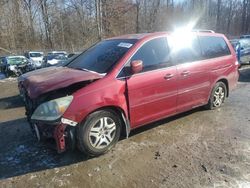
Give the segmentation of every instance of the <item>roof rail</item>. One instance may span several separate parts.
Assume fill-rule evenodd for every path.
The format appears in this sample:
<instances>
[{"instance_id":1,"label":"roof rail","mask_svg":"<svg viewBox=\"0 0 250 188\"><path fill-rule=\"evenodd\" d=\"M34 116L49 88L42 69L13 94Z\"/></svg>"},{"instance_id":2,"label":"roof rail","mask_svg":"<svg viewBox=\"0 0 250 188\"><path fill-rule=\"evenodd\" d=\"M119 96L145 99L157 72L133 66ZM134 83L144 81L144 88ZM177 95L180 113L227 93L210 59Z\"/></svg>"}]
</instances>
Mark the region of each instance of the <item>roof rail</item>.
<instances>
[{"instance_id":1,"label":"roof rail","mask_svg":"<svg viewBox=\"0 0 250 188\"><path fill-rule=\"evenodd\" d=\"M215 33L213 30L204 30L196 29L191 31L198 32L202 32Z\"/></svg>"}]
</instances>

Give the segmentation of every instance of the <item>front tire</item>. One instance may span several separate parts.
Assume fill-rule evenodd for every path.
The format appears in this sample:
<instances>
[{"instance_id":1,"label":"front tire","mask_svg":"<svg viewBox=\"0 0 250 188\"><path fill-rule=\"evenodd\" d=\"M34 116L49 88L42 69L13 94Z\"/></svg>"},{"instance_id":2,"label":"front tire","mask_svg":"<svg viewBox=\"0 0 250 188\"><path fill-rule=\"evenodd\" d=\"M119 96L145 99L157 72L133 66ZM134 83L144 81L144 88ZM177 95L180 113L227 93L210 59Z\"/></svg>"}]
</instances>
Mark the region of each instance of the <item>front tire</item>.
<instances>
[{"instance_id":1,"label":"front tire","mask_svg":"<svg viewBox=\"0 0 250 188\"><path fill-rule=\"evenodd\" d=\"M209 101L207 105L205 106L207 110L208 109L211 110L221 107L221 106L224 102L227 95L227 89L226 85L222 82L217 82L214 87L211 93Z\"/></svg>"},{"instance_id":2,"label":"front tire","mask_svg":"<svg viewBox=\"0 0 250 188\"><path fill-rule=\"evenodd\" d=\"M78 146L79 150L90 156L98 156L103 154L110 150L117 142L119 140L121 131L121 121L119 117L114 111L110 110L101 110L93 113L88 116L85 121L80 124L77 129L77 138Z\"/></svg>"}]
</instances>

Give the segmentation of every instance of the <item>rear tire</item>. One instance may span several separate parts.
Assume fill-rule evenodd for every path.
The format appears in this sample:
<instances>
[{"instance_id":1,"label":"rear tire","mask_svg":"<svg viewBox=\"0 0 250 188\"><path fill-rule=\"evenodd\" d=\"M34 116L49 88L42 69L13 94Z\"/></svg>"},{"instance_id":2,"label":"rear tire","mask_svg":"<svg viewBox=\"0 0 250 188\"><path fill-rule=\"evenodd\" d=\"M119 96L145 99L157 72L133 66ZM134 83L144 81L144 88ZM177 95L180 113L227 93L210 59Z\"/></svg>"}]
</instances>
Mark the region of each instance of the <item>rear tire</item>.
<instances>
[{"instance_id":1,"label":"rear tire","mask_svg":"<svg viewBox=\"0 0 250 188\"><path fill-rule=\"evenodd\" d=\"M226 98L227 94L227 89L226 85L222 82L217 82L214 87L211 93L208 103L205 107L206 109L211 110L218 108L222 107L221 106L224 102Z\"/></svg>"},{"instance_id":2,"label":"rear tire","mask_svg":"<svg viewBox=\"0 0 250 188\"><path fill-rule=\"evenodd\" d=\"M110 150L117 142L119 140L121 131L121 121L119 117L114 111L110 110L101 110L93 113L88 116L85 121L80 124L77 128L77 141L78 149L86 154L90 156L98 156L103 154Z\"/></svg>"}]
</instances>

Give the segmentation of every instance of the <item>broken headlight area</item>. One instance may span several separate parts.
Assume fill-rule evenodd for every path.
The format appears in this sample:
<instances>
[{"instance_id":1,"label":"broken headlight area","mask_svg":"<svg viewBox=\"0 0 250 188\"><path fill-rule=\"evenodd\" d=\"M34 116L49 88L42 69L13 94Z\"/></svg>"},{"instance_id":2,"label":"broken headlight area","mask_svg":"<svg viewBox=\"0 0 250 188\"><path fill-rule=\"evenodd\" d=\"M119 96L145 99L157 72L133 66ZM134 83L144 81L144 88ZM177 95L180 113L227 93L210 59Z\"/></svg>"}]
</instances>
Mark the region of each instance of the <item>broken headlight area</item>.
<instances>
[{"instance_id":1,"label":"broken headlight area","mask_svg":"<svg viewBox=\"0 0 250 188\"><path fill-rule=\"evenodd\" d=\"M60 118L64 113L65 112L72 101L73 100L73 96L69 95L71 96L68 96L56 99L46 102L43 103L38 106L31 117L31 120L51 121L54 121Z\"/></svg>"},{"instance_id":2,"label":"broken headlight area","mask_svg":"<svg viewBox=\"0 0 250 188\"><path fill-rule=\"evenodd\" d=\"M53 138L56 142L56 147L58 152L60 153L66 150L66 148L73 148L75 144L74 132L74 128L72 124L73 121L67 120L63 118L61 118L62 116L69 106L73 99L73 98L72 94L68 96L59 98L45 102L39 105L34 111L34 112L31 117L31 125L33 132L36 136L38 140L49 138ZM74 124L75 126L75 121Z\"/></svg>"}]
</instances>

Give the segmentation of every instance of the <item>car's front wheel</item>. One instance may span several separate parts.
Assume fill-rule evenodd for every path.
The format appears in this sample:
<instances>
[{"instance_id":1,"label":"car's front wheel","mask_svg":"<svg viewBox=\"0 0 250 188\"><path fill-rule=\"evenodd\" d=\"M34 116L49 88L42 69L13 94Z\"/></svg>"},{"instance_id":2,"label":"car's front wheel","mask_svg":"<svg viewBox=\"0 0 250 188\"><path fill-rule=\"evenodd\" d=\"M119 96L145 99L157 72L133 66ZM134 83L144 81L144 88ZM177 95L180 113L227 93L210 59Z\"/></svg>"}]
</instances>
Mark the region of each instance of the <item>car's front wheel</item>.
<instances>
[{"instance_id":1,"label":"car's front wheel","mask_svg":"<svg viewBox=\"0 0 250 188\"><path fill-rule=\"evenodd\" d=\"M110 110L101 110L93 113L88 116L85 121L78 126L77 132L77 136L78 146L79 150L91 156L97 156L103 154L109 150L116 144L120 137L121 129L121 121L119 117L114 111Z\"/></svg>"}]
</instances>

